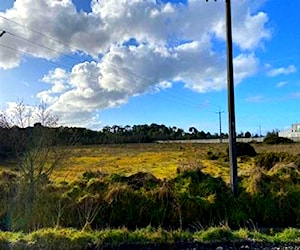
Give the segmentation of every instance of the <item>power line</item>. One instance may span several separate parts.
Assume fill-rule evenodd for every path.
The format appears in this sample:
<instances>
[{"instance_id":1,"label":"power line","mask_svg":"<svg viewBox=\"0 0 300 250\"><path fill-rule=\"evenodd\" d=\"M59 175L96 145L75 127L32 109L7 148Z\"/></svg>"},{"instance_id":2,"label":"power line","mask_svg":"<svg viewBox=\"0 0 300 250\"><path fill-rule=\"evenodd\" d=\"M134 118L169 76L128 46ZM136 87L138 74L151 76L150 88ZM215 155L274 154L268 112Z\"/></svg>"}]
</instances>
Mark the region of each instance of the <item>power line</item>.
<instances>
[{"instance_id":1,"label":"power line","mask_svg":"<svg viewBox=\"0 0 300 250\"><path fill-rule=\"evenodd\" d=\"M14 48L3 44L0 44L0 47L2 47L6 49L18 52L24 55L28 55L28 52L23 50ZM48 63L64 68L68 68L71 69L71 67L64 64L59 63L49 60L47 60L47 64Z\"/></svg>"},{"instance_id":2,"label":"power line","mask_svg":"<svg viewBox=\"0 0 300 250\"><path fill-rule=\"evenodd\" d=\"M0 14L0 18L24 28L30 31L35 33L52 40L58 43L66 46L72 49L80 51L81 50L74 46L57 39L52 36L46 34L27 26L15 21L1 15ZM64 54L64 52L53 49L41 44L35 42L29 39L23 37L19 35L9 32L9 34L31 43L35 45L60 54ZM105 62L114 67L130 74L136 77L144 80L150 83L152 83L152 81L151 80L146 78L131 71L120 67L112 62ZM67 57L75 60L78 61L78 59L74 57L69 55L64 55ZM200 104L193 102L193 106L194 105L198 106ZM177 99L178 97L176 96L172 96ZM179 98L181 99L184 97L180 96ZM147 86L143 84L144 86L149 87ZM190 100L187 101L191 102Z\"/></svg>"},{"instance_id":3,"label":"power line","mask_svg":"<svg viewBox=\"0 0 300 250\"><path fill-rule=\"evenodd\" d=\"M188 104L194 108L199 108L199 103L191 101L190 99L183 96L177 96L173 94L166 95L162 91L161 94L173 99L172 100L160 97L153 95L150 96L156 98L169 102L185 106ZM150 86L142 82L147 82L153 85L153 82L149 79L117 65L111 62L103 61L104 62L117 69L127 73L137 78L143 80L138 82L136 79L129 79L123 76L117 76L120 78L129 81L133 82L138 83L147 88ZM77 62L81 62L76 57L69 55L65 55L65 52L57 50L36 42L24 37L9 31L3 31L3 32L15 37L19 39L23 40L32 44L56 53L59 55L62 54L67 57ZM54 41L59 44L61 44L74 50L81 50L71 45L61 41L51 36L36 30L0 15L0 18L15 24L37 34L47 38ZM66 65L47 60L47 62L60 67L67 68L69 71L71 67ZM20 50L15 50L26 54L30 53ZM6 47L8 49L14 49L8 46L2 45L2 47ZM98 76L94 75L97 79L98 81ZM130 89L122 87L126 89L130 91ZM174 99L173 98L177 100L173 100ZM184 102L181 101L184 100Z\"/></svg>"},{"instance_id":4,"label":"power line","mask_svg":"<svg viewBox=\"0 0 300 250\"><path fill-rule=\"evenodd\" d=\"M54 49L44 45L31 40L14 33L9 31L5 30L7 34L8 34L15 37L30 43L36 46L39 46L40 47L48 50L59 54L60 56L60 54L64 54L64 56L75 60L77 61L79 60L75 57L68 55L65 54L65 52L57 50Z\"/></svg>"},{"instance_id":5,"label":"power line","mask_svg":"<svg viewBox=\"0 0 300 250\"><path fill-rule=\"evenodd\" d=\"M193 102L189 103L186 103L181 101L169 99L154 95L150 95L150 96L155 98L160 99L167 102L172 103L183 106L187 106L187 105L194 108L197 108L194 104ZM25 55L29 54L26 51L14 48L6 45L0 44L0 47L11 50L16 51L24 55ZM71 66L70 66L52 61L48 60L46 62L60 67L65 69L66 68L69 70L71 70ZM132 81L136 83L140 83L135 80L129 79L122 76L119 76L119 77L128 81ZM97 77L99 76L94 75L94 79L98 80ZM128 88L124 88L122 89L129 90Z\"/></svg>"},{"instance_id":6,"label":"power line","mask_svg":"<svg viewBox=\"0 0 300 250\"><path fill-rule=\"evenodd\" d=\"M152 81L149 79L124 68L117 65L111 62L103 61L104 62L117 69L132 75L137 78L142 80L142 82L138 82L135 80L130 79L123 76L117 76L128 81L132 81L136 83L138 83L147 88L149 88L149 86L144 83L143 82L143 81L152 84ZM77 61L78 62L77 58L73 56L67 55L62 51L59 51L44 45L31 40L14 33L9 31L5 32L10 35L18 38L32 44L59 54L64 54L64 56L72 59ZM176 99L181 99L179 100L185 99L182 95L180 96L173 95L171 94L167 94L170 96ZM185 102L189 102L192 105L199 106L199 103L194 102L189 99L186 99ZM50 61L52 64L69 68L69 66L68 66ZM6 48L10 49L14 49L12 48L6 45ZM28 54L28 52L23 51L21 52L25 54ZM16 51L22 51L20 50L16 49ZM43 33L39 32L37 33L41 34ZM130 90L127 88L123 88L128 90ZM44 35L44 36L48 37L45 35Z\"/></svg>"},{"instance_id":7,"label":"power line","mask_svg":"<svg viewBox=\"0 0 300 250\"><path fill-rule=\"evenodd\" d=\"M66 43L62 41L57 39L52 36L45 34L32 28L15 21L1 15L0 14L0 18L1 18L7 21L17 25L31 31L35 33L50 39L56 42L64 45L70 48L77 50L80 50L72 45Z\"/></svg>"}]
</instances>

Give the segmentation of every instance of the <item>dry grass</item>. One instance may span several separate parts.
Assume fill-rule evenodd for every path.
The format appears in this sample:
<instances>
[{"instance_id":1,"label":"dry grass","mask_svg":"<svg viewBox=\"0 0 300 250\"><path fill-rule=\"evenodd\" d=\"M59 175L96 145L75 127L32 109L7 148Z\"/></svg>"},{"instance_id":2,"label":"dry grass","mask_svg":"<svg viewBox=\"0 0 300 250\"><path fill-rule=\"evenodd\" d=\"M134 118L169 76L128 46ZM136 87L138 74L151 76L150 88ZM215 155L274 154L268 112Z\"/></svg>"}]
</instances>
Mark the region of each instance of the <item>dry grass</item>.
<instances>
[{"instance_id":1,"label":"dry grass","mask_svg":"<svg viewBox=\"0 0 300 250\"><path fill-rule=\"evenodd\" d=\"M155 143L150 144L133 144L111 145L79 146L73 149L70 159L59 169L55 170L52 176L53 180L60 181L71 181L76 179L81 176L85 171L98 171L106 173L115 173L129 175L141 171L149 172L158 178L172 178L176 176L178 166L187 165L194 165L201 166L203 172L208 173L215 177L222 177L225 182L229 183L229 163L221 160L208 160L207 155L209 151L215 154L221 153L225 154L228 144L192 144L186 143L182 144L172 143L161 144ZM253 145L258 153L267 152L286 152L296 155L300 153L300 143L296 143L291 145L267 145L258 143ZM245 162L238 162L238 171L239 175L247 175L247 172L252 168L254 163L250 160ZM9 163L3 163L0 168L11 167L15 164Z\"/></svg>"},{"instance_id":2,"label":"dry grass","mask_svg":"<svg viewBox=\"0 0 300 250\"><path fill-rule=\"evenodd\" d=\"M226 175L224 165L219 170L218 164L207 161L206 156L208 151L225 151L227 146L215 144L206 145L202 144L154 144L134 144L112 145L83 146L75 148L69 161L60 169L56 170L53 174L53 179L61 181L62 180L70 181L75 179L80 176L86 171L100 171L106 173L116 173L128 175L141 171L146 171L151 173L158 178L172 178L176 176L177 167L182 164L187 164L197 162L202 165L205 172L212 173L217 176Z\"/></svg>"},{"instance_id":3,"label":"dry grass","mask_svg":"<svg viewBox=\"0 0 300 250\"><path fill-rule=\"evenodd\" d=\"M275 145L277 144L271 145L260 143L258 143L253 145L254 146L257 153L270 152L283 152L291 154L298 155L300 154L300 143L286 144L281 144Z\"/></svg>"}]
</instances>

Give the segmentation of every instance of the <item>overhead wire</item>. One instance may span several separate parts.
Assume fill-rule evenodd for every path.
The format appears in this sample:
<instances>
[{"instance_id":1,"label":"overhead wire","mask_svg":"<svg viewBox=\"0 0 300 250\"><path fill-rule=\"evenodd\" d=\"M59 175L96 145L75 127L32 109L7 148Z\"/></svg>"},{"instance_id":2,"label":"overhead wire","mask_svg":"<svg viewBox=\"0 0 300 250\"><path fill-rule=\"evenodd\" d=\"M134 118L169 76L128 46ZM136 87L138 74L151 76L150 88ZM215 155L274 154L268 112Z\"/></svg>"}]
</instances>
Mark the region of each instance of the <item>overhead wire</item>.
<instances>
[{"instance_id":1,"label":"overhead wire","mask_svg":"<svg viewBox=\"0 0 300 250\"><path fill-rule=\"evenodd\" d=\"M1 18L9 22L13 23L17 25L33 32L40 35L52 40L56 42L64 45L73 49L77 50L79 49L74 46L69 44L68 44L49 35L43 33L25 25L8 18L1 15L0 14L0 18Z\"/></svg>"},{"instance_id":2,"label":"overhead wire","mask_svg":"<svg viewBox=\"0 0 300 250\"><path fill-rule=\"evenodd\" d=\"M10 46L5 45L0 43L0 47L2 47L9 50L16 51L24 55L28 56L29 54L28 52L23 50L14 48ZM60 63L55 62L51 60L47 60L47 63L49 63L60 67L67 68L71 69L71 67Z\"/></svg>"},{"instance_id":3,"label":"overhead wire","mask_svg":"<svg viewBox=\"0 0 300 250\"><path fill-rule=\"evenodd\" d=\"M47 38L52 40L60 44L62 44L66 46L75 50L80 51L80 49L74 46L57 39L52 36L43 33L32 28L15 21L1 15L0 14L0 18L1 18L9 22L13 23L17 25L33 32ZM111 62L105 62L109 64L115 68L119 69L132 75L136 77L144 80L150 83L152 83L152 81L150 80L129 70L127 70ZM51 51L61 54L65 54L64 53L63 51L58 51L43 45L22 37L11 32L10 33L10 34L16 36L21 39L25 40L35 45L40 46ZM63 55L74 60L78 61L78 58L68 55ZM198 106L199 104L197 103L193 103ZM179 97L182 99L182 96ZM177 98L176 95L175 98Z\"/></svg>"},{"instance_id":4,"label":"overhead wire","mask_svg":"<svg viewBox=\"0 0 300 250\"><path fill-rule=\"evenodd\" d=\"M78 60L78 58L65 54L65 52L57 50L54 49L44 45L31 40L16 34L7 30L5 30L7 34L8 34L17 38L23 40L32 44L48 50L54 52L59 54L57 55L61 55L62 54L66 57L76 60Z\"/></svg>"},{"instance_id":5,"label":"overhead wire","mask_svg":"<svg viewBox=\"0 0 300 250\"><path fill-rule=\"evenodd\" d=\"M151 97L163 100L167 102L168 102L184 106L187 106L187 104L183 102L177 101L172 100L174 99L168 99L158 96L154 95L150 95ZM28 55L28 52L27 52L23 50L17 49L6 45L0 44L0 47L11 50L16 51L24 55ZM59 63L49 60L45 61L56 66L62 67L60 68L71 70L72 67L64 64ZM129 79L123 76L118 76L121 78L125 80L132 81L136 83L140 83L135 80ZM124 89L130 90L128 88L124 88L123 86L123 90ZM98 76L94 75L94 79L96 79L96 77ZM189 105L195 108L196 108L195 106Z\"/></svg>"},{"instance_id":6,"label":"overhead wire","mask_svg":"<svg viewBox=\"0 0 300 250\"><path fill-rule=\"evenodd\" d=\"M78 63L82 62L78 60L78 58L70 55L66 55L64 51L59 51L44 45L36 42L7 30L3 30L8 34L17 38L25 41L32 44L56 53L64 56L74 60ZM49 35L43 33L5 17L0 14L0 18L13 23L22 27L30 31L52 40L59 44L61 44L72 49L78 51L82 51L74 46L59 40ZM137 74L131 71L117 65L111 62L106 61L104 62L115 68L122 71L132 75L137 78L143 80L138 82L137 80L129 79L119 75L118 77L128 81L132 81L140 84L145 86L143 87L149 88L149 86L142 82L145 81L153 85L153 81L143 76ZM172 101L174 103L186 106L188 102L190 107L191 106L197 109L199 108L199 103L191 101L190 99L187 99L183 96L177 96L173 94L167 94L160 92L161 95L169 96L175 98L176 102ZM72 68L71 66L67 66L63 64L54 62L51 59L46 61L50 63L64 68ZM15 50L23 54L27 55L30 53L4 45L0 44L3 47L7 49ZM166 101L170 102L170 100L155 95L151 95L152 97L162 99ZM182 100L185 99L185 102L178 102L178 99ZM127 89L124 86L123 89ZM95 77L99 77L95 75Z\"/></svg>"}]
</instances>

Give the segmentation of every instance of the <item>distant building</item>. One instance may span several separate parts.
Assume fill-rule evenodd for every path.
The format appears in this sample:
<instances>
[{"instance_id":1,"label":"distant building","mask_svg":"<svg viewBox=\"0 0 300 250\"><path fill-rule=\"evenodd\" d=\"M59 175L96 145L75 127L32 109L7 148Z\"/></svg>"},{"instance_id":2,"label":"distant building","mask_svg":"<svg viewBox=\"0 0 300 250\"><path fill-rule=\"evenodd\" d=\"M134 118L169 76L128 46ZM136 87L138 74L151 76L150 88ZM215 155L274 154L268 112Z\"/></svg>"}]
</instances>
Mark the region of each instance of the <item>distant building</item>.
<instances>
[{"instance_id":1,"label":"distant building","mask_svg":"<svg viewBox=\"0 0 300 250\"><path fill-rule=\"evenodd\" d=\"M278 133L278 136L287 138L291 139L295 141L300 141L300 123L296 123L298 124L292 124L291 129L285 130Z\"/></svg>"}]
</instances>

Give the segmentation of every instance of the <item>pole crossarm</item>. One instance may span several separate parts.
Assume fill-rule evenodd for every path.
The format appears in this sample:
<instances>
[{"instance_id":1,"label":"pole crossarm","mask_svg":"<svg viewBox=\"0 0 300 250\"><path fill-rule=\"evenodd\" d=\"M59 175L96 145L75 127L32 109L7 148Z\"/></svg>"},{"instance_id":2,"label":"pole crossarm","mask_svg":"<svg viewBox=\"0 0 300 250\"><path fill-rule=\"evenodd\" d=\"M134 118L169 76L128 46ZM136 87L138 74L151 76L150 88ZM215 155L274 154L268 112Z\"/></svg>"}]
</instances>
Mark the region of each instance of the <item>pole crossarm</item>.
<instances>
[{"instance_id":1,"label":"pole crossarm","mask_svg":"<svg viewBox=\"0 0 300 250\"><path fill-rule=\"evenodd\" d=\"M0 32L0 37L1 37L7 32L4 30L2 30L1 34Z\"/></svg>"}]
</instances>

